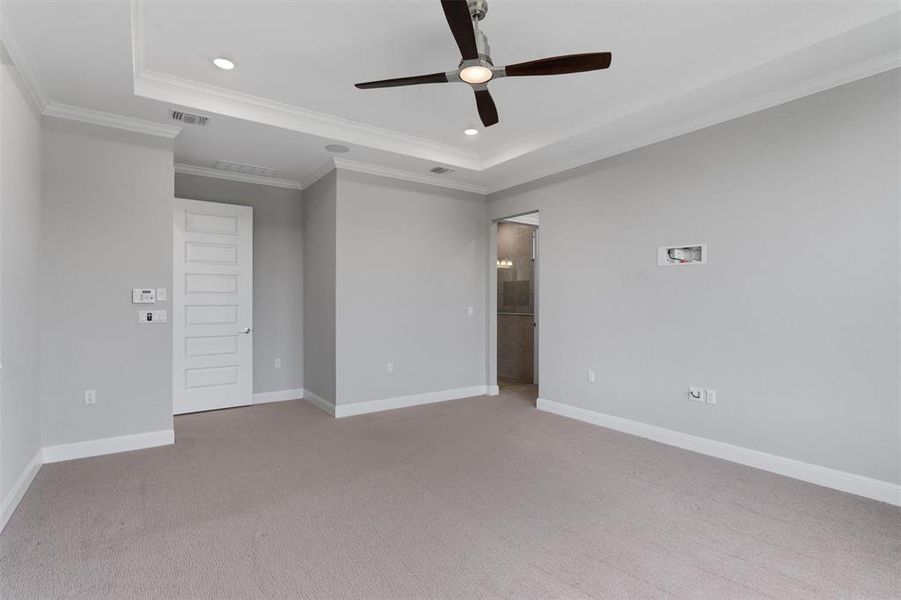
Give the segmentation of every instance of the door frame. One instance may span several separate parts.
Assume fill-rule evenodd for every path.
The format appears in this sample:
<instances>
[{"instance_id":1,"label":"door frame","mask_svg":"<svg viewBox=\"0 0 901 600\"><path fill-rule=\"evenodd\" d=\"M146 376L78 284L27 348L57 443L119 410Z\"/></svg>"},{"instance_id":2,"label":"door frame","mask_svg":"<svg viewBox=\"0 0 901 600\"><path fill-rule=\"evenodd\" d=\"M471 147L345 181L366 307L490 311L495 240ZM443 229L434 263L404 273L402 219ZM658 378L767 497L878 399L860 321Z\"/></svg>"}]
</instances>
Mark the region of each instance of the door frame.
<instances>
[{"instance_id":1,"label":"door frame","mask_svg":"<svg viewBox=\"0 0 901 600\"><path fill-rule=\"evenodd\" d=\"M486 367L488 395L497 395L499 391L497 372L497 235L498 223L529 214L540 214L539 209L518 212L514 214L490 220L488 231L488 245L486 270L487 276L487 297L486 324L487 338ZM534 276L535 284L534 297L534 318L535 324L533 333L534 355L534 384L539 386L540 397L540 338L541 320L539 314L541 284L540 237L541 226L540 221L536 229Z\"/></svg>"}]
</instances>

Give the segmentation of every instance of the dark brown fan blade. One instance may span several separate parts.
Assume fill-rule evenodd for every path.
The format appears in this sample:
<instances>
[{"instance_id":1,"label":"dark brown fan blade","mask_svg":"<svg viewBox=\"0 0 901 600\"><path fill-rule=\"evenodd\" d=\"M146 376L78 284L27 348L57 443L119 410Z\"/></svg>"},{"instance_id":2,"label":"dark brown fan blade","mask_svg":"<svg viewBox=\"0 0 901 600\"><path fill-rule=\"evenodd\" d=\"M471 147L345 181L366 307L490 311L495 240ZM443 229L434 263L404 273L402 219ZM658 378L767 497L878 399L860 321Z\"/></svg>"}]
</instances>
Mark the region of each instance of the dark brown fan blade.
<instances>
[{"instance_id":1,"label":"dark brown fan blade","mask_svg":"<svg viewBox=\"0 0 901 600\"><path fill-rule=\"evenodd\" d=\"M483 90L476 90L475 94L478 111L483 124L486 128L499 122L497 109L492 97L487 89Z\"/></svg>"},{"instance_id":2,"label":"dark brown fan blade","mask_svg":"<svg viewBox=\"0 0 901 600\"><path fill-rule=\"evenodd\" d=\"M542 59L505 66L505 72L507 77L528 76L537 76L567 74L609 68L613 56L609 51L599 53L591 53L567 55Z\"/></svg>"},{"instance_id":3,"label":"dark brown fan blade","mask_svg":"<svg viewBox=\"0 0 901 600\"><path fill-rule=\"evenodd\" d=\"M448 81L446 74L442 72L433 74L405 77L383 80L360 83L355 84L356 88L363 89L392 87L436 83L447 83Z\"/></svg>"},{"instance_id":4,"label":"dark brown fan blade","mask_svg":"<svg viewBox=\"0 0 901 600\"><path fill-rule=\"evenodd\" d=\"M449 26L459 48L461 55L464 60L478 59L478 52L472 20L466 0L442 0L442 6Z\"/></svg>"}]
</instances>

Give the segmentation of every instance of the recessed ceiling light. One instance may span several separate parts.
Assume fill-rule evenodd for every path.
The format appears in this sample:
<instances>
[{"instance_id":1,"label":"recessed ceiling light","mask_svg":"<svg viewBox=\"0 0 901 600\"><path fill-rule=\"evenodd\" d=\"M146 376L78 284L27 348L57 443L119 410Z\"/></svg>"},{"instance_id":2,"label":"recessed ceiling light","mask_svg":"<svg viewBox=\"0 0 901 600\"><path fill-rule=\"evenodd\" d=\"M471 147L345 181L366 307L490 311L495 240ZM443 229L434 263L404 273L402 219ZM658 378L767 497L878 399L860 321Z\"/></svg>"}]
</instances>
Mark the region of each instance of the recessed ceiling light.
<instances>
[{"instance_id":1,"label":"recessed ceiling light","mask_svg":"<svg viewBox=\"0 0 901 600\"><path fill-rule=\"evenodd\" d=\"M484 83L492 79L493 75L492 71L487 67L479 65L464 67L459 73L459 77L465 82L472 84L479 84Z\"/></svg>"},{"instance_id":2,"label":"recessed ceiling light","mask_svg":"<svg viewBox=\"0 0 901 600\"><path fill-rule=\"evenodd\" d=\"M235 68L235 63L227 58L218 57L213 59L213 64L220 69L225 70L231 70Z\"/></svg>"},{"instance_id":3,"label":"recessed ceiling light","mask_svg":"<svg viewBox=\"0 0 901 600\"><path fill-rule=\"evenodd\" d=\"M349 147L344 145L336 144L330 144L324 147L326 150L333 153L346 153L350 151Z\"/></svg>"},{"instance_id":4,"label":"recessed ceiling light","mask_svg":"<svg viewBox=\"0 0 901 600\"><path fill-rule=\"evenodd\" d=\"M474 136L478 134L479 132L477 129L473 128L469 128L464 130L464 134L468 136Z\"/></svg>"}]
</instances>

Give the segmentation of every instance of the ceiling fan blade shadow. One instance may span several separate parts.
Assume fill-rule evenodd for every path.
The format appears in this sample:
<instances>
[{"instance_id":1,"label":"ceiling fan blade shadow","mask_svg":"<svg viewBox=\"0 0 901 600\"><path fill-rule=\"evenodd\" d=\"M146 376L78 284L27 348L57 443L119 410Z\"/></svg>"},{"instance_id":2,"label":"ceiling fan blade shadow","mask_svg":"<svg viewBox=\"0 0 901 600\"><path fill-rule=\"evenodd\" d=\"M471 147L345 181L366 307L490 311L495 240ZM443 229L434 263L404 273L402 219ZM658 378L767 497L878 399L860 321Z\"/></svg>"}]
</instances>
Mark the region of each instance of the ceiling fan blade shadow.
<instances>
[{"instance_id":1,"label":"ceiling fan blade shadow","mask_svg":"<svg viewBox=\"0 0 901 600\"><path fill-rule=\"evenodd\" d=\"M608 52L590 53L566 55L535 60L506 66L505 73L507 77L556 75L582 72L605 69L611 65L612 55L609 51Z\"/></svg>"}]
</instances>

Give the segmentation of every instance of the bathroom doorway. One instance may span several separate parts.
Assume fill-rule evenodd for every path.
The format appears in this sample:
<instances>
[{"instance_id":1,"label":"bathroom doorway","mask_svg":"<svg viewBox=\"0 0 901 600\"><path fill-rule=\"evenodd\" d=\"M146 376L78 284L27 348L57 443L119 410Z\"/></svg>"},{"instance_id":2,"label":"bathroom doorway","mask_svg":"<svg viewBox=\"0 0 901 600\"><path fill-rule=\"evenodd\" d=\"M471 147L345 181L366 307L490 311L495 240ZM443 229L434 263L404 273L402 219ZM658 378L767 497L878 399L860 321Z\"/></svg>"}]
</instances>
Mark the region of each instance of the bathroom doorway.
<instances>
[{"instance_id":1,"label":"bathroom doorway","mask_svg":"<svg viewBox=\"0 0 901 600\"><path fill-rule=\"evenodd\" d=\"M539 213L536 212L497 221L497 257L496 261L497 301L497 382L500 387L538 386L538 247Z\"/></svg>"}]
</instances>

